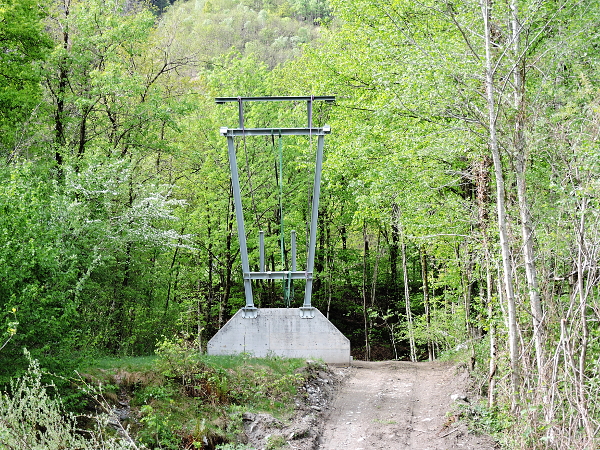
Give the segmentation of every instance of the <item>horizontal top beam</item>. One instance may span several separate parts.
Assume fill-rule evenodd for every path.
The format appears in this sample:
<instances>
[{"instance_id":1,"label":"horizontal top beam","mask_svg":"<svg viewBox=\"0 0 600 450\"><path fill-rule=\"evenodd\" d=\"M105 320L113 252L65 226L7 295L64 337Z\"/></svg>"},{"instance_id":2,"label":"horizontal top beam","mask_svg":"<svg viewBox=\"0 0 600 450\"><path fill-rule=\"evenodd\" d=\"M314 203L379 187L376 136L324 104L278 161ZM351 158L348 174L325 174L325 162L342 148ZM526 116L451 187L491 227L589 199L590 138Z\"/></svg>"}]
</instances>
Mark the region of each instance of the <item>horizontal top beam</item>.
<instances>
[{"instance_id":1,"label":"horizontal top beam","mask_svg":"<svg viewBox=\"0 0 600 450\"><path fill-rule=\"evenodd\" d=\"M266 97L218 97L214 99L217 104L223 104L227 102L243 102L252 101L256 102L261 101L324 101L328 103L332 103L335 102L335 96L268 96Z\"/></svg>"},{"instance_id":2,"label":"horizontal top beam","mask_svg":"<svg viewBox=\"0 0 600 450\"><path fill-rule=\"evenodd\" d=\"M264 272L249 272L243 274L244 279L251 280L268 279L277 280L281 279L284 280L288 279L293 280L313 280L313 273L305 271L266 271Z\"/></svg>"},{"instance_id":3,"label":"horizontal top beam","mask_svg":"<svg viewBox=\"0 0 600 450\"><path fill-rule=\"evenodd\" d=\"M241 128L233 129L225 127L220 127L220 134L227 137L244 136L279 136L302 135L306 136L310 135L317 136L323 136L331 133L331 127L325 124L322 128Z\"/></svg>"}]
</instances>

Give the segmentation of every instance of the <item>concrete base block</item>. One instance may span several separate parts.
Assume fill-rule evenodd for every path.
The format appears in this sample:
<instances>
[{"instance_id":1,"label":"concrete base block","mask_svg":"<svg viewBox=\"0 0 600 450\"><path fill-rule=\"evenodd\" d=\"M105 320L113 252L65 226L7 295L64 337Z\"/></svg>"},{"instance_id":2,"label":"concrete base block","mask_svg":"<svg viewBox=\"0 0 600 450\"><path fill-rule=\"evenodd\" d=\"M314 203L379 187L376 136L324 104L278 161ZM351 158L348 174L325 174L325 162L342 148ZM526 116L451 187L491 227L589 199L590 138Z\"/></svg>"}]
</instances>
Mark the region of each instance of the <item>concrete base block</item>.
<instances>
[{"instance_id":1,"label":"concrete base block","mask_svg":"<svg viewBox=\"0 0 600 450\"><path fill-rule=\"evenodd\" d=\"M350 341L321 313L315 308L313 318L306 318L306 312L296 308L260 308L256 318L244 318L242 309L237 312L208 343L207 350L209 355L227 355L247 353L257 357L266 357L272 355L291 358L320 359L327 363L338 364L350 364Z\"/></svg>"}]
</instances>

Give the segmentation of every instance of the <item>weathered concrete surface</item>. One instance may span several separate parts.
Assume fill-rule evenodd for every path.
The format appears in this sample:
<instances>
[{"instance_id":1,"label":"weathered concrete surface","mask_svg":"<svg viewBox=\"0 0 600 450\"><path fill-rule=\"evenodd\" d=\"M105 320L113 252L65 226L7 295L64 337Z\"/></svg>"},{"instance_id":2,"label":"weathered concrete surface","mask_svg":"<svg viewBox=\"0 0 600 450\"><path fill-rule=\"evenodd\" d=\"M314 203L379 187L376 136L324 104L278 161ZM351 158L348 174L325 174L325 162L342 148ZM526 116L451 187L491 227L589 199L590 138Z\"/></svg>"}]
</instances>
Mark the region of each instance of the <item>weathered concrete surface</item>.
<instances>
[{"instance_id":1,"label":"weathered concrete surface","mask_svg":"<svg viewBox=\"0 0 600 450\"><path fill-rule=\"evenodd\" d=\"M241 309L234 315L208 343L207 350L210 355L225 355L247 353L257 357L265 357L271 355L294 358L307 358L322 359L325 363L340 364L350 364L350 341L321 313L315 309L315 316L311 319L301 318L300 308L260 308L256 318L243 318Z\"/></svg>"}]
</instances>

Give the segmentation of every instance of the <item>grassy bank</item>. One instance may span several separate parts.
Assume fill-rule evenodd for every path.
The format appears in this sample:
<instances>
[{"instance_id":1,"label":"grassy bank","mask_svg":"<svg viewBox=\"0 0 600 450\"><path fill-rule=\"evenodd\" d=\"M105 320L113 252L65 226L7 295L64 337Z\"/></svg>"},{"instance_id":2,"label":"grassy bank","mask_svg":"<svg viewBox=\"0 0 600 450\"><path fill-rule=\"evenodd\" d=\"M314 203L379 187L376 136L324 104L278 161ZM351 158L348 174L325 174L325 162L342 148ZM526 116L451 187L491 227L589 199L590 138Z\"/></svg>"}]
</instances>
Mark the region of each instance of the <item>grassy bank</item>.
<instances>
[{"instance_id":1,"label":"grassy bank","mask_svg":"<svg viewBox=\"0 0 600 450\"><path fill-rule=\"evenodd\" d=\"M120 445L100 447L108 449L119 448L126 442L140 449L245 449L245 443L242 413L267 413L284 423L293 416L298 389L304 382L306 375L306 361L300 359L266 358L253 358L249 355L229 356L214 356L202 355L182 342L166 341L160 344L155 356L138 358L107 358L98 360L83 368L73 383L84 392L77 415L69 416L53 393L49 393L48 400L57 402L52 414L72 417L73 428L67 434L78 428L87 428L83 435L95 436L96 441L120 441ZM5 404L19 396L46 396L48 388L36 382L34 373L21 388L15 386L12 393L4 394ZM8 417L2 410L0 433L13 434L15 442L22 438L12 423L23 423L33 416L24 410L20 416ZM41 419L34 419L28 429L39 427ZM100 416L104 416L99 429L97 425ZM55 448L62 448L58 442ZM273 448L281 448L274 443Z\"/></svg>"}]
</instances>

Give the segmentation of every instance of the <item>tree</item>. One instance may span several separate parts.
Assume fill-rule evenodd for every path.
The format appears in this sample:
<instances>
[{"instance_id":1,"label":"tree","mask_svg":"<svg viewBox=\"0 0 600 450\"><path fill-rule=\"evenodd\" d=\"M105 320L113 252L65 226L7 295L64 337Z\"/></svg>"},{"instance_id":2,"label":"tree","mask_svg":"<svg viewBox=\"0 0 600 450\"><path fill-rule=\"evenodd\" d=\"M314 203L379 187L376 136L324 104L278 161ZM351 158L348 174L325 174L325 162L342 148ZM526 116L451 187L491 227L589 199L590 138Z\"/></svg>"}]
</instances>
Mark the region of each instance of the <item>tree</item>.
<instances>
[{"instance_id":1,"label":"tree","mask_svg":"<svg viewBox=\"0 0 600 450\"><path fill-rule=\"evenodd\" d=\"M596 283L594 269L577 270L586 266L591 243L580 240L594 228L585 212L591 207L578 187L563 191L564 181L581 172L581 164L595 163L579 154L580 144L595 141L596 114L590 109L591 99L582 93L595 91L593 48L597 34L590 30L597 17L592 4L579 2L452 2L333 2L336 14L345 21L339 29L330 30L321 47L309 50L293 76L310 90L338 92L343 99L336 110L340 128L349 132L337 141L337 150L331 158L331 169L341 171L345 164L357 170L347 172L361 217L382 219L376 212L393 193L407 212L407 234L439 247L447 233L437 229L432 239L425 230L434 220L418 213L420 206L437 207L433 190L456 202L449 209L444 226L465 224L452 230L466 238L459 244L461 262L433 255L434 284L448 295L464 297L465 321L477 320L482 310L488 310L491 400L501 377L497 349L509 353L512 405L517 410L521 400L545 410L544 418L531 418L531 427L547 424L545 438L557 442L554 436L564 436L569 445L592 441L590 425L593 421L586 398L590 381L583 369L591 340L589 297L578 295ZM569 407L560 412L546 403L558 380L579 380L570 389ZM557 342L563 342L564 358L569 354L579 356L564 361L567 372L547 372ZM578 416L584 426L579 432L568 432L568 414ZM504 321L498 321L493 312L497 295L503 300ZM502 282L497 289L494 275L498 264L502 269ZM508 340L494 330L507 324ZM446 310L458 308L457 298L447 301ZM559 414L565 420L559 428L551 425ZM419 176L401 181L414 167ZM495 180L494 198L487 186ZM390 239L390 255L395 254L394 240ZM462 222L451 214L462 210ZM458 275L452 282L447 281L451 272ZM578 285L578 275L587 280ZM477 340L476 327L469 326ZM534 441L522 441L525 448ZM592 36L584 43L579 37ZM425 165L423 160L440 162Z\"/></svg>"},{"instance_id":2,"label":"tree","mask_svg":"<svg viewBox=\"0 0 600 450\"><path fill-rule=\"evenodd\" d=\"M496 89L494 63L492 48L494 44L492 40L491 5L488 0L483 0L482 5L482 15L484 24L485 48L485 83L488 109L489 145L493 160L496 185L496 204L498 219L498 226L503 267L504 293L506 298L508 313L508 343L510 356L513 402L512 408L515 409L520 399L521 379L521 370L519 360L519 349L517 317L511 256L508 232L507 216L505 202L505 189L504 176L497 135L497 121L498 113L496 109L496 101L494 93Z\"/></svg>"},{"instance_id":3,"label":"tree","mask_svg":"<svg viewBox=\"0 0 600 450\"><path fill-rule=\"evenodd\" d=\"M34 111L39 105L41 98L40 75L40 64L45 58L51 46L51 41L45 33L42 20L45 15L45 7L35 0L3 0L0 5L0 152L10 162L23 148L28 135L22 130L30 128L26 125L33 120Z\"/></svg>"}]
</instances>

